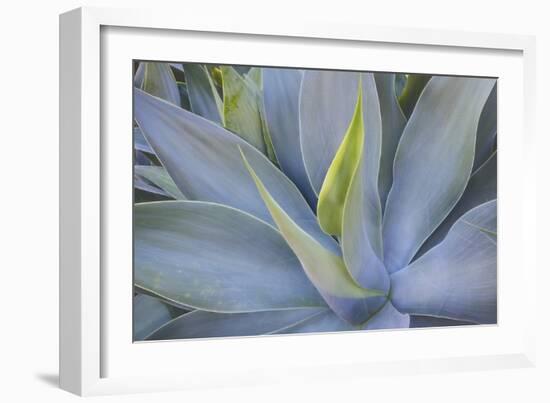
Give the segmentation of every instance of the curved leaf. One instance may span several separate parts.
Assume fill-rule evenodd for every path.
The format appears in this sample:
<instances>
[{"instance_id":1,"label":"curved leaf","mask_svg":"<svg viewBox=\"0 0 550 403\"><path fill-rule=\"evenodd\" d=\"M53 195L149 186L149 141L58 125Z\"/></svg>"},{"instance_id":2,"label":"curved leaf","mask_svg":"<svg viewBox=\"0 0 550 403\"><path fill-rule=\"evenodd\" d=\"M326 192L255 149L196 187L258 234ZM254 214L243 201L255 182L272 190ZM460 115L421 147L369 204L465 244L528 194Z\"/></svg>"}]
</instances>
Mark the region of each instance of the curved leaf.
<instances>
[{"instance_id":1,"label":"curved leaf","mask_svg":"<svg viewBox=\"0 0 550 403\"><path fill-rule=\"evenodd\" d=\"M194 114L166 103L139 90L134 91L135 119L160 160L178 187L189 199L215 202L237 208L253 215L269 223L274 222L243 162L239 147L241 147L249 162L275 199L295 221L307 232L326 247L337 252L339 248L335 241L320 229L315 216L294 184L261 153L236 135Z\"/></svg>"},{"instance_id":2,"label":"curved leaf","mask_svg":"<svg viewBox=\"0 0 550 403\"><path fill-rule=\"evenodd\" d=\"M341 236L342 230L344 203L353 178L356 172L363 155L364 135L363 108L361 81L359 78L355 111L345 135L328 170L319 194L319 200L317 208L317 215L321 227L326 233L337 236Z\"/></svg>"},{"instance_id":3,"label":"curved leaf","mask_svg":"<svg viewBox=\"0 0 550 403\"><path fill-rule=\"evenodd\" d=\"M145 153L154 154L154 152L149 145L139 127L134 127L133 130L133 135L134 147L135 149Z\"/></svg>"},{"instance_id":4,"label":"curved leaf","mask_svg":"<svg viewBox=\"0 0 550 403\"><path fill-rule=\"evenodd\" d=\"M460 218L452 227L444 241L425 254L406 268L392 275L392 303L402 312L413 314L434 316L486 324L496 323L497 301L497 289L496 204L496 199L474 208Z\"/></svg>"},{"instance_id":5,"label":"curved leaf","mask_svg":"<svg viewBox=\"0 0 550 403\"><path fill-rule=\"evenodd\" d=\"M311 281L323 296L329 306L342 317L352 323L363 322L368 316L368 308L364 298L384 296L384 292L377 290L363 288L358 285L349 274L341 257L326 249L296 224L272 197L243 154L243 160L255 182L261 195L282 235L301 263L304 270Z\"/></svg>"},{"instance_id":6,"label":"curved leaf","mask_svg":"<svg viewBox=\"0 0 550 403\"><path fill-rule=\"evenodd\" d=\"M260 151L264 153L267 151L264 139L262 123L258 101L260 96L258 90L250 79L242 76L233 68L229 66L221 66L223 89L223 107L224 127L237 134Z\"/></svg>"},{"instance_id":7,"label":"curved leaf","mask_svg":"<svg viewBox=\"0 0 550 403\"><path fill-rule=\"evenodd\" d=\"M403 112L406 117L410 117L422 92L427 84L431 77L430 75L420 74L408 74L405 86L399 97L399 103Z\"/></svg>"},{"instance_id":8,"label":"curved leaf","mask_svg":"<svg viewBox=\"0 0 550 403\"><path fill-rule=\"evenodd\" d=\"M139 165L134 167L134 171L137 175L146 179L162 190L171 197L175 199L185 200L186 198L181 192L163 167L157 166L145 166Z\"/></svg>"},{"instance_id":9,"label":"curved leaf","mask_svg":"<svg viewBox=\"0 0 550 403\"><path fill-rule=\"evenodd\" d=\"M405 128L395 156L393 184L387 200L383 226L384 246L384 261L389 271L394 272L406 266L411 260L422 244L444 219L460 198L467 184L471 172L474 156L477 126L482 108L494 84L494 79L451 77L433 77L422 92L414 111Z\"/></svg>"},{"instance_id":10,"label":"curved leaf","mask_svg":"<svg viewBox=\"0 0 550 403\"><path fill-rule=\"evenodd\" d=\"M356 105L359 74L354 72L316 71L311 70L304 73L300 98L300 139L303 158L307 174L314 191L318 194L322 186L325 176L350 123Z\"/></svg>"},{"instance_id":11,"label":"curved leaf","mask_svg":"<svg viewBox=\"0 0 550 403\"><path fill-rule=\"evenodd\" d=\"M478 126L476 140L476 150L473 168L473 171L477 170L480 166L486 162L493 152L493 147L496 139L497 131L497 86L496 82L486 102L481 114Z\"/></svg>"},{"instance_id":12,"label":"curved leaf","mask_svg":"<svg viewBox=\"0 0 550 403\"><path fill-rule=\"evenodd\" d=\"M184 65L184 69L190 105L193 112L215 123L221 124L223 113L222 101L218 93L207 69L203 65L189 63Z\"/></svg>"},{"instance_id":13,"label":"curved leaf","mask_svg":"<svg viewBox=\"0 0 550 403\"><path fill-rule=\"evenodd\" d=\"M310 333L333 332L359 330L357 326L352 325L338 316L332 311L328 310L328 311L318 314L311 318L303 321L292 326L278 330L274 334L287 334Z\"/></svg>"},{"instance_id":14,"label":"curved leaf","mask_svg":"<svg viewBox=\"0 0 550 403\"><path fill-rule=\"evenodd\" d=\"M362 286L387 291L389 287L389 278L386 270L381 261L382 252L381 233L381 209L378 191L378 168L380 159L382 130L380 114L380 109L375 82L372 74L364 74L362 78L365 110L363 116L365 124L365 132L363 152L346 197L343 216L343 230L341 242L344 260L348 269L352 275ZM382 299L378 301L372 301L372 308L376 308L386 301Z\"/></svg>"},{"instance_id":15,"label":"curved leaf","mask_svg":"<svg viewBox=\"0 0 550 403\"><path fill-rule=\"evenodd\" d=\"M421 256L444 239L452 225L465 213L475 207L488 201L496 199L497 195L497 153L495 152L471 177L465 190L461 198L451 212L431 236L426 241L418 252L416 257Z\"/></svg>"},{"instance_id":16,"label":"curved leaf","mask_svg":"<svg viewBox=\"0 0 550 403\"><path fill-rule=\"evenodd\" d=\"M404 314L398 311L390 301L387 301L380 311L374 314L365 325L362 326L363 329L368 330L387 329L408 328L410 324L410 317L408 314Z\"/></svg>"},{"instance_id":17,"label":"curved leaf","mask_svg":"<svg viewBox=\"0 0 550 403\"><path fill-rule=\"evenodd\" d=\"M185 311L178 310L170 307L154 297L142 294L138 294L133 299L133 339L136 341L143 340L157 329Z\"/></svg>"},{"instance_id":18,"label":"curved leaf","mask_svg":"<svg viewBox=\"0 0 550 403\"><path fill-rule=\"evenodd\" d=\"M246 312L308 307L321 307L325 305L322 298L304 274L299 262L278 232L271 226L241 211L224 206L209 203L184 201L163 202L138 204L134 207L135 223L134 279L136 286L183 306L218 312Z\"/></svg>"},{"instance_id":19,"label":"curved leaf","mask_svg":"<svg viewBox=\"0 0 550 403\"><path fill-rule=\"evenodd\" d=\"M163 99L175 105L180 106L181 104L179 90L177 86L175 77L168 63L163 63L143 62L144 68L142 88L145 92Z\"/></svg>"},{"instance_id":20,"label":"curved leaf","mask_svg":"<svg viewBox=\"0 0 550 403\"><path fill-rule=\"evenodd\" d=\"M290 334L316 332L330 332L387 329L405 328L409 327L409 315L398 312L389 301L383 307L380 311L376 313L364 324L356 326L351 325L340 318L331 311L322 312L293 326L280 330L274 333L281 334Z\"/></svg>"},{"instance_id":21,"label":"curved leaf","mask_svg":"<svg viewBox=\"0 0 550 403\"><path fill-rule=\"evenodd\" d=\"M393 181L393 164L396 150L404 128L406 123L406 119L397 101L395 83L396 81L395 74L385 73L375 73L374 76L376 82L377 92L379 98L381 119L382 119L382 147L380 160L379 177L379 194L382 211L385 207L385 203Z\"/></svg>"},{"instance_id":22,"label":"curved leaf","mask_svg":"<svg viewBox=\"0 0 550 403\"><path fill-rule=\"evenodd\" d=\"M315 208L317 197L310 184L303 161L300 143L299 100L303 71L294 69L262 68L263 78L263 98L267 123L275 154L282 171L294 182L306 199L311 207Z\"/></svg>"},{"instance_id":23,"label":"curved leaf","mask_svg":"<svg viewBox=\"0 0 550 403\"><path fill-rule=\"evenodd\" d=\"M149 336L147 340L167 340L197 338L242 336L252 336L272 333L279 329L288 327L326 311L324 308L310 308L304 309L242 313L224 314L201 311L194 311L176 318L159 329Z\"/></svg>"}]
</instances>

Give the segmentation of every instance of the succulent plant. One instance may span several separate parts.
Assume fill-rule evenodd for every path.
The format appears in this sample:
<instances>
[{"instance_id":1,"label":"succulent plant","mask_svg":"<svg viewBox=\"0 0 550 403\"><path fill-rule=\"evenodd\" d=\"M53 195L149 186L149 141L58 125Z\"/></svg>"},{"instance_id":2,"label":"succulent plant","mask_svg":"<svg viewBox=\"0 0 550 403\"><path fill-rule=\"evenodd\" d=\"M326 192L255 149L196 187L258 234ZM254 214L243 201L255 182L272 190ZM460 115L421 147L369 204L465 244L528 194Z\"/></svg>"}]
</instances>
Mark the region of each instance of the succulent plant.
<instances>
[{"instance_id":1,"label":"succulent plant","mask_svg":"<svg viewBox=\"0 0 550 403\"><path fill-rule=\"evenodd\" d=\"M134 217L134 338L140 340L259 335L496 323L496 80L485 78L185 64L140 62L135 75L134 104L135 194Z\"/></svg>"}]
</instances>

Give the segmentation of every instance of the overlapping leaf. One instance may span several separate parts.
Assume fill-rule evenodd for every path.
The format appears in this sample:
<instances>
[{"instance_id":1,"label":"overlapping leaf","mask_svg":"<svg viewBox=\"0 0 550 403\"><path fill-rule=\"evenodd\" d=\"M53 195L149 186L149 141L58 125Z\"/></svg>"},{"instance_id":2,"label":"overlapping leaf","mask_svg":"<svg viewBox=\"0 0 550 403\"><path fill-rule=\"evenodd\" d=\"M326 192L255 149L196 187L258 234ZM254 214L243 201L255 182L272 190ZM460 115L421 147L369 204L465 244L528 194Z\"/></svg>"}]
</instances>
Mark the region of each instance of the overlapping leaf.
<instances>
[{"instance_id":1,"label":"overlapping leaf","mask_svg":"<svg viewBox=\"0 0 550 403\"><path fill-rule=\"evenodd\" d=\"M165 63L141 62L144 66L143 76L143 80L141 88L148 93L163 99L175 105L181 106L179 90L174 75L169 65Z\"/></svg>"},{"instance_id":2,"label":"overlapping leaf","mask_svg":"<svg viewBox=\"0 0 550 403\"><path fill-rule=\"evenodd\" d=\"M422 92L414 111L405 128L398 147L394 163L394 175L393 184L387 200L383 226L384 258L386 266L391 273L407 266L422 244L444 219L461 197L469 179L474 158L477 125L481 111L494 84L494 80L490 79L451 77L433 77Z\"/></svg>"},{"instance_id":3,"label":"overlapping leaf","mask_svg":"<svg viewBox=\"0 0 550 403\"><path fill-rule=\"evenodd\" d=\"M326 312L327 308L310 308L306 309L290 309L286 310L244 313L222 314L212 312L196 311L183 315L175 319L161 327L148 337L148 340L168 340L194 338L249 336L267 334L295 325L314 316Z\"/></svg>"},{"instance_id":4,"label":"overlapping leaf","mask_svg":"<svg viewBox=\"0 0 550 403\"><path fill-rule=\"evenodd\" d=\"M453 226L444 240L406 268L392 275L392 303L402 312L448 318L485 324L496 323L497 304L496 229L496 200L481 205L464 214Z\"/></svg>"},{"instance_id":5,"label":"overlapping leaf","mask_svg":"<svg viewBox=\"0 0 550 403\"><path fill-rule=\"evenodd\" d=\"M295 69L264 68L263 73L263 98L267 123L275 154L281 169L298 187L312 208L316 205L317 198L310 184L304 165L300 143L299 100L303 72Z\"/></svg>"},{"instance_id":6,"label":"overlapping leaf","mask_svg":"<svg viewBox=\"0 0 550 403\"><path fill-rule=\"evenodd\" d=\"M239 210L210 203L182 201L162 202L137 204L134 209L135 225L134 279L136 286L182 306L217 312L246 312L281 309L325 306L324 301L305 275L298 261L279 233L271 226Z\"/></svg>"},{"instance_id":7,"label":"overlapping leaf","mask_svg":"<svg viewBox=\"0 0 550 403\"><path fill-rule=\"evenodd\" d=\"M218 93L207 69L201 65L188 63L184 65L185 76L190 105L193 112L213 122L221 124L223 115L223 103Z\"/></svg>"},{"instance_id":8,"label":"overlapping leaf","mask_svg":"<svg viewBox=\"0 0 550 403\"><path fill-rule=\"evenodd\" d=\"M272 197L243 154L243 160L255 182L261 195L282 235L301 263L304 270L312 282L323 296L327 303L337 314L351 323L360 323L368 319L369 311L365 298L378 297L386 295L383 291L363 288L357 284L349 274L341 257L326 249L296 224Z\"/></svg>"},{"instance_id":9,"label":"overlapping leaf","mask_svg":"<svg viewBox=\"0 0 550 403\"><path fill-rule=\"evenodd\" d=\"M180 108L175 107L157 98L148 95L139 90L135 90L135 119L166 169L182 193L190 199L214 202L234 207L249 213L269 223L273 223L271 216L259 194L255 184L243 163L239 147L241 147L249 162L275 199L296 223L324 246L337 253L339 248L334 240L319 228L316 218L303 197L293 183L262 154L256 149L237 136L221 127Z\"/></svg>"}]
</instances>

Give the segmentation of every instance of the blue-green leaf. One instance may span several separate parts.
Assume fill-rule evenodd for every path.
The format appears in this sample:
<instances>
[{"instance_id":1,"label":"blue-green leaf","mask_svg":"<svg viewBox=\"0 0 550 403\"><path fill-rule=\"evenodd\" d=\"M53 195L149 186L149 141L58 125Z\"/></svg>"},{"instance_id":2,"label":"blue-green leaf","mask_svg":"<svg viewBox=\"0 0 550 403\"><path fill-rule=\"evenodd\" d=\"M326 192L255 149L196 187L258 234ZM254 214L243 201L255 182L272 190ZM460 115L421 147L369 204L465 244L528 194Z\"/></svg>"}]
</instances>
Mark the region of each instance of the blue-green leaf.
<instances>
[{"instance_id":1,"label":"blue-green leaf","mask_svg":"<svg viewBox=\"0 0 550 403\"><path fill-rule=\"evenodd\" d=\"M305 275L298 260L279 233L271 226L241 211L228 207L210 203L185 201L169 201L134 205L135 223L134 281L136 286L181 306L216 312L247 312L308 307L324 307L324 301Z\"/></svg>"},{"instance_id":2,"label":"blue-green leaf","mask_svg":"<svg viewBox=\"0 0 550 403\"><path fill-rule=\"evenodd\" d=\"M311 317L327 311L325 308L309 308L305 309L292 309L276 311L225 314L201 311L195 311L181 316L166 324L148 337L148 340L166 340L198 338L244 336L249 336L269 334L281 329L297 324Z\"/></svg>"},{"instance_id":3,"label":"blue-green leaf","mask_svg":"<svg viewBox=\"0 0 550 403\"><path fill-rule=\"evenodd\" d=\"M359 74L351 72L323 71L312 71L304 72L300 100L300 138L305 168L314 191L318 194L322 186L325 176L350 123L356 105Z\"/></svg>"},{"instance_id":4,"label":"blue-green leaf","mask_svg":"<svg viewBox=\"0 0 550 403\"><path fill-rule=\"evenodd\" d=\"M288 334L318 332L333 332L348 331L367 330L388 329L405 328L409 327L409 315L398 312L389 301L384 307L365 323L357 326L353 326L340 318L331 311L322 312L293 326L277 331L278 334Z\"/></svg>"},{"instance_id":5,"label":"blue-green leaf","mask_svg":"<svg viewBox=\"0 0 550 403\"><path fill-rule=\"evenodd\" d=\"M184 65L185 76L190 105L193 112L213 122L221 124L223 115L222 106L222 101L218 93L207 69L203 65L189 63Z\"/></svg>"},{"instance_id":6,"label":"blue-green leaf","mask_svg":"<svg viewBox=\"0 0 550 403\"><path fill-rule=\"evenodd\" d=\"M275 199L291 217L302 228L326 247L332 250L339 250L336 242L319 228L316 217L294 184L261 153L236 135L194 114L166 103L137 89L134 94L135 98L135 119L160 160L182 193L190 199L214 202L234 207L249 213L269 223L274 222L258 192L255 184L244 165L239 149L241 147L251 165Z\"/></svg>"},{"instance_id":7,"label":"blue-green leaf","mask_svg":"<svg viewBox=\"0 0 550 403\"><path fill-rule=\"evenodd\" d=\"M157 166L148 166L138 165L134 167L134 172L139 176L146 179L165 192L166 194L175 199L185 200L186 198L177 187L170 176L163 167Z\"/></svg>"},{"instance_id":8,"label":"blue-green leaf","mask_svg":"<svg viewBox=\"0 0 550 403\"><path fill-rule=\"evenodd\" d=\"M410 328L437 327L459 326L470 325L477 325L472 322L463 321L459 321L451 319L431 316L415 315L410 315Z\"/></svg>"},{"instance_id":9,"label":"blue-green leaf","mask_svg":"<svg viewBox=\"0 0 550 403\"><path fill-rule=\"evenodd\" d=\"M406 82L404 87L399 97L399 103L403 112L406 117L409 117L412 113L421 94L431 77L430 75L420 74L408 74Z\"/></svg>"},{"instance_id":10,"label":"blue-green leaf","mask_svg":"<svg viewBox=\"0 0 550 403\"><path fill-rule=\"evenodd\" d=\"M426 86L405 128L397 150L394 163L393 184L387 200L383 226L384 258L386 266L390 272L394 272L406 266L411 260L423 243L449 213L462 195L469 179L474 158L476 134L480 113L494 84L494 79L450 77L433 77Z\"/></svg>"},{"instance_id":11,"label":"blue-green leaf","mask_svg":"<svg viewBox=\"0 0 550 403\"><path fill-rule=\"evenodd\" d=\"M492 156L475 172L473 173L461 198L457 204L437 229L426 241L422 246L416 256L420 256L439 243L444 239L452 225L465 213L475 207L486 202L497 198L497 154L495 151Z\"/></svg>"},{"instance_id":12,"label":"blue-green leaf","mask_svg":"<svg viewBox=\"0 0 550 403\"><path fill-rule=\"evenodd\" d=\"M147 142L139 127L134 127L133 130L133 135L134 147L135 149L145 153L154 154L154 153L150 146Z\"/></svg>"},{"instance_id":13,"label":"blue-green leaf","mask_svg":"<svg viewBox=\"0 0 550 403\"><path fill-rule=\"evenodd\" d=\"M301 262L302 266L308 277L323 296L327 303L338 315L352 323L364 322L368 317L368 307L364 299L370 297L379 297L385 295L383 291L363 288L354 281L347 270L341 256L325 248L296 224L274 199L254 171L243 153L243 159L258 188L259 193L266 204L277 226L285 240Z\"/></svg>"},{"instance_id":14,"label":"blue-green leaf","mask_svg":"<svg viewBox=\"0 0 550 403\"><path fill-rule=\"evenodd\" d=\"M444 240L406 268L397 272L392 275L392 301L396 308L402 312L413 314L434 316L486 324L496 323L497 293L496 200L481 205L471 210L460 218L453 226Z\"/></svg>"},{"instance_id":15,"label":"blue-green leaf","mask_svg":"<svg viewBox=\"0 0 550 403\"><path fill-rule=\"evenodd\" d=\"M240 75L232 66L221 66L223 89L223 107L224 127L237 134L260 151L266 153L266 146L264 140L263 130L259 104L260 94L257 87L248 77Z\"/></svg>"},{"instance_id":16,"label":"blue-green leaf","mask_svg":"<svg viewBox=\"0 0 550 403\"><path fill-rule=\"evenodd\" d=\"M482 164L486 162L493 152L493 147L495 143L497 132L497 86L496 82L486 102L481 114L478 126L476 140L476 150L473 168L474 171L478 169Z\"/></svg>"},{"instance_id":17,"label":"blue-green leaf","mask_svg":"<svg viewBox=\"0 0 550 403\"><path fill-rule=\"evenodd\" d=\"M267 123L275 154L282 171L294 182L306 199L311 207L315 207L317 198L312 188L305 170L300 143L299 104L300 89L302 80L303 72L295 69L263 68L263 98Z\"/></svg>"},{"instance_id":18,"label":"blue-green leaf","mask_svg":"<svg viewBox=\"0 0 550 403\"><path fill-rule=\"evenodd\" d=\"M345 201L343 221L343 231L341 241L344 260L348 269L354 278L363 286L387 291L389 287L389 277L381 261L382 254L381 233L381 209L378 191L378 171L382 139L382 130L380 114L380 109L375 82L372 74L362 74L364 100L365 142L359 163L355 173ZM373 302L372 308L379 306L384 300Z\"/></svg>"},{"instance_id":19,"label":"blue-green leaf","mask_svg":"<svg viewBox=\"0 0 550 403\"><path fill-rule=\"evenodd\" d=\"M179 92L174 75L168 63L164 63L142 62L144 68L142 88L145 92L163 99L175 105L179 106L181 105Z\"/></svg>"},{"instance_id":20,"label":"blue-green leaf","mask_svg":"<svg viewBox=\"0 0 550 403\"><path fill-rule=\"evenodd\" d=\"M138 294L133 299L133 336L134 340L143 340L160 327L173 319L179 312L183 313L184 311L177 310L165 304L156 298L142 294Z\"/></svg>"},{"instance_id":21,"label":"blue-green leaf","mask_svg":"<svg viewBox=\"0 0 550 403\"><path fill-rule=\"evenodd\" d=\"M395 75L388 73L374 73L380 105L380 111L382 122L382 148L380 160L379 181L379 189L380 201L383 211L393 180L393 164L396 150L404 128L406 123L406 120L397 101L395 85Z\"/></svg>"}]
</instances>

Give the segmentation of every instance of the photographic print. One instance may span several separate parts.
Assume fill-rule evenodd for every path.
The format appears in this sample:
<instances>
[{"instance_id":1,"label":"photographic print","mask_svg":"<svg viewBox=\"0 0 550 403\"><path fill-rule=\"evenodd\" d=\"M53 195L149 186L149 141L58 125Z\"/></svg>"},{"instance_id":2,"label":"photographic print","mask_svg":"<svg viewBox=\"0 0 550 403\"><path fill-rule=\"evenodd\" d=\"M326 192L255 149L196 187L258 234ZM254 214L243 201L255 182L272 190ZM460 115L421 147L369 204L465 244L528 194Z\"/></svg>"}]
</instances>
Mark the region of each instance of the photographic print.
<instances>
[{"instance_id":1,"label":"photographic print","mask_svg":"<svg viewBox=\"0 0 550 403\"><path fill-rule=\"evenodd\" d=\"M497 324L497 79L493 77L470 77L388 72L369 72L148 61L133 61L133 192L134 280L133 311L134 341L232 337Z\"/></svg>"}]
</instances>

